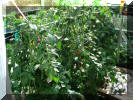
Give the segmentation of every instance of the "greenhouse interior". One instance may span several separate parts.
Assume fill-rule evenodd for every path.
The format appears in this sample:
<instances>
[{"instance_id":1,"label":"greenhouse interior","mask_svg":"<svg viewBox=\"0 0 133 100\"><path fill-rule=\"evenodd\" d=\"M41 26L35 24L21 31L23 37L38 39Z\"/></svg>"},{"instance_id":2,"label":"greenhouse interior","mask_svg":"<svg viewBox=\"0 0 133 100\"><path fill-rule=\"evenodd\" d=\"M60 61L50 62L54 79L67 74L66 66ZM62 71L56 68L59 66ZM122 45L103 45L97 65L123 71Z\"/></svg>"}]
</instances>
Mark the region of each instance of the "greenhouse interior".
<instances>
[{"instance_id":1,"label":"greenhouse interior","mask_svg":"<svg viewBox=\"0 0 133 100\"><path fill-rule=\"evenodd\" d=\"M0 0L0 100L70 100L133 100L133 34L133 0Z\"/></svg>"}]
</instances>

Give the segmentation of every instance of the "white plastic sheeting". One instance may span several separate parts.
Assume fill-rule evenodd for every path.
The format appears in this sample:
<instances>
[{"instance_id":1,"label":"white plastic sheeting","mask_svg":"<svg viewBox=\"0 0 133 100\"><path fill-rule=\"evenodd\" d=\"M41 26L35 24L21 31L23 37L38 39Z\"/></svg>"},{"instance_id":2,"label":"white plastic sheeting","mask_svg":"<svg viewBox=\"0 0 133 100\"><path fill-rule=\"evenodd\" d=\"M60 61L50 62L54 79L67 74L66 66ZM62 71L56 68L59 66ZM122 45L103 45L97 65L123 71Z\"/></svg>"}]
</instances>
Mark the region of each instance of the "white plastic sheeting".
<instances>
[{"instance_id":1,"label":"white plastic sheeting","mask_svg":"<svg viewBox=\"0 0 133 100\"><path fill-rule=\"evenodd\" d=\"M6 95L6 49L5 44L4 33L3 35L4 31L4 26L2 16L2 0L0 0L0 100Z\"/></svg>"}]
</instances>

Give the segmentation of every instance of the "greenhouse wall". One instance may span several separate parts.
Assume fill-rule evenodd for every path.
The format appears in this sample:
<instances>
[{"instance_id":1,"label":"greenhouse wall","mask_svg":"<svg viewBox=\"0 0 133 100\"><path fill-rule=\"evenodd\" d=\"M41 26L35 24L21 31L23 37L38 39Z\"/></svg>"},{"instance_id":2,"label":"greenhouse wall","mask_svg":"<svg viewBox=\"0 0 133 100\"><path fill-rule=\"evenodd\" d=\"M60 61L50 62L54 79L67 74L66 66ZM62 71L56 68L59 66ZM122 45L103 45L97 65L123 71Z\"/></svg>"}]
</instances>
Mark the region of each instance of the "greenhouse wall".
<instances>
[{"instance_id":1,"label":"greenhouse wall","mask_svg":"<svg viewBox=\"0 0 133 100\"><path fill-rule=\"evenodd\" d=\"M14 0L17 5L17 7L18 5L20 9L24 12L35 10L41 9L41 5L48 6L56 6L56 0L44 0L44 3L43 0ZM17 12L16 6L15 8L14 5L11 1L6 2L6 0L4 4L3 2L3 13L4 17L7 13L7 15L11 12L15 12L13 11ZM43 3L45 4L42 4Z\"/></svg>"},{"instance_id":2,"label":"greenhouse wall","mask_svg":"<svg viewBox=\"0 0 133 100\"><path fill-rule=\"evenodd\" d=\"M23 6L40 6L42 1L43 1L43 0L16 0L14 1L18 4L16 5ZM46 6L55 6L56 4L56 0L44 0L44 6L45 5Z\"/></svg>"},{"instance_id":3,"label":"greenhouse wall","mask_svg":"<svg viewBox=\"0 0 133 100\"><path fill-rule=\"evenodd\" d=\"M40 6L41 2L41 0L15 0L16 4L19 6Z\"/></svg>"}]
</instances>

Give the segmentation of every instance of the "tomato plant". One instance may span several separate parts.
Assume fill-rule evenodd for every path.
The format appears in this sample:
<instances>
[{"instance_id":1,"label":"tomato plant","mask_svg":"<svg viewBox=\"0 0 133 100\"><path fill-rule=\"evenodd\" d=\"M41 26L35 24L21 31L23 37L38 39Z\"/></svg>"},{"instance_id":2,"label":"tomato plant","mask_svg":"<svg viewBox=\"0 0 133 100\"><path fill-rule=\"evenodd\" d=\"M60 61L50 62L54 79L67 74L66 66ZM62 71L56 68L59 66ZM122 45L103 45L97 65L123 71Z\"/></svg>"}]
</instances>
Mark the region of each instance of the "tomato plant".
<instances>
[{"instance_id":1,"label":"tomato plant","mask_svg":"<svg viewBox=\"0 0 133 100\"><path fill-rule=\"evenodd\" d=\"M27 16L31 23L37 25L37 30L31 29L29 23L22 19L17 18L12 15L6 19L11 23L12 30L17 30L19 34L19 39L12 45L12 49L10 49L11 53L8 58L10 61L9 68L13 93L22 93L45 94L64 94L68 93L68 94L72 91L78 92L84 94L90 93L91 94L96 94L99 88L103 87L106 82L105 78L110 77L112 82L116 81L115 77L114 79L115 73L114 69L116 64L117 38L117 32L114 28L109 15L101 12L101 7L92 8L88 7L58 7L54 8L50 8L49 10L45 10L39 11L37 15L27 15ZM11 69L14 69L12 74Z\"/></svg>"}]
</instances>

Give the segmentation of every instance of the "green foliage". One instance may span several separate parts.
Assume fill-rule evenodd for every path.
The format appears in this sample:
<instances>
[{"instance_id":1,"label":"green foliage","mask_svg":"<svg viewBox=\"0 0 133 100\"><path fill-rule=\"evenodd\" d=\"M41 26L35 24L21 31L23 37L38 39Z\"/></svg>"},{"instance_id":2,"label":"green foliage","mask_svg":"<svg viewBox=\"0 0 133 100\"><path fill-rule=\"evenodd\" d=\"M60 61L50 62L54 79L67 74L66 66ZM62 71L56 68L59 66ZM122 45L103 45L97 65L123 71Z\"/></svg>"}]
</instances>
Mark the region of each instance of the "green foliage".
<instances>
[{"instance_id":1,"label":"green foliage","mask_svg":"<svg viewBox=\"0 0 133 100\"><path fill-rule=\"evenodd\" d=\"M8 58L11 62L10 67L10 73L12 88L13 93L23 93L50 94L65 94L71 92L69 91L74 91L85 94L89 93L92 94L96 94L98 89L104 86L105 82L106 82L105 77L110 77L112 82L116 81L115 77L115 72L114 70L116 62L117 35L117 31L114 30L114 26L111 22L110 17L106 14L101 13L101 7L95 8L95 13L93 8L85 7L58 7L56 8L52 8L48 10L41 11L36 15L29 15L27 16L33 24L37 25L37 31L30 28L28 23L22 19L17 18L13 16L10 16L6 19L13 24L12 29L18 31L19 35L19 39L15 41L11 48L7 48L9 54ZM11 73L11 69L13 69L13 73Z\"/></svg>"},{"instance_id":2,"label":"green foliage","mask_svg":"<svg viewBox=\"0 0 133 100\"><path fill-rule=\"evenodd\" d=\"M57 6L88 6L88 2L84 0L83 1L79 0L57 0L56 3Z\"/></svg>"},{"instance_id":3,"label":"green foliage","mask_svg":"<svg viewBox=\"0 0 133 100\"><path fill-rule=\"evenodd\" d=\"M94 0L93 2L93 6L100 6L100 1L102 0Z\"/></svg>"}]
</instances>

